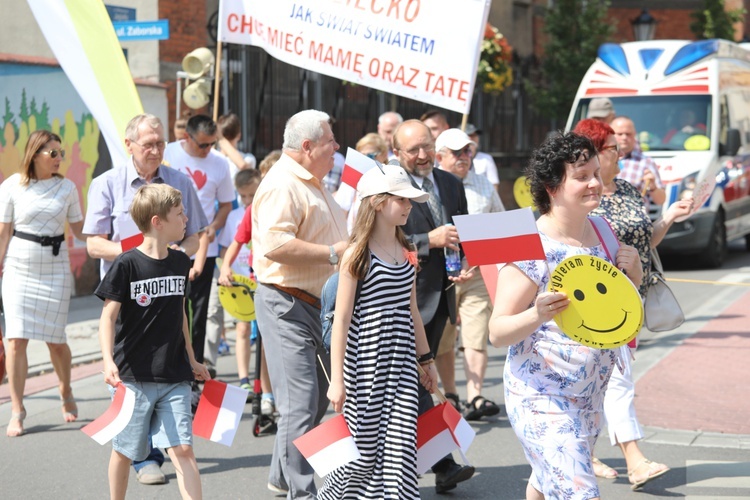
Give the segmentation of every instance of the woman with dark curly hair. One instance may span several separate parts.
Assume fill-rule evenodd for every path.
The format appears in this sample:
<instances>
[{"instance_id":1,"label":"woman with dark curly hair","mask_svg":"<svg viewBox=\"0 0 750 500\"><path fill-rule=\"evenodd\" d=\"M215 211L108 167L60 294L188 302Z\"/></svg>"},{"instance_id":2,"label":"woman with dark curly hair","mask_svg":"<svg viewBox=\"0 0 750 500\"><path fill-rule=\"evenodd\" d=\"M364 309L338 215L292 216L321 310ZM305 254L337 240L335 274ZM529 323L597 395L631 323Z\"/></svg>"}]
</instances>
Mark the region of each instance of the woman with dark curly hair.
<instances>
[{"instance_id":1,"label":"woman with dark curly hair","mask_svg":"<svg viewBox=\"0 0 750 500\"><path fill-rule=\"evenodd\" d=\"M593 447L601 428L601 411L605 388L618 356L618 350L587 347L567 337L552 318L566 309L570 301L564 293L547 291L551 270L566 258L577 255L590 255L609 260L587 215L599 206L602 190L599 161L593 144L588 138L571 133L550 137L534 152L526 171L535 205L542 214L537 223L547 260L521 261L503 266L499 269L495 305L490 323L490 340L495 347L509 346L504 374L505 398L509 419L532 467L532 473L526 491L526 499L560 498L571 499L596 499L600 497L592 462ZM643 273L637 251L632 247L621 245L614 262L636 286L640 286Z\"/></svg>"},{"instance_id":2,"label":"woman with dark curly hair","mask_svg":"<svg viewBox=\"0 0 750 500\"><path fill-rule=\"evenodd\" d=\"M614 131L610 126L594 119L586 119L579 122L573 131L591 139L598 152L603 186L603 194L600 206L591 213L603 217L610 223L621 242L632 246L638 250L645 277L651 268L651 248L660 242L676 218L689 215L693 204L692 198L676 202L656 221L652 223L640 192L631 183L616 177L619 172L618 160L619 150ZM670 469L667 465L650 461L641 452L637 441L643 438L643 431L637 419L634 402L635 389L631 371L631 347L626 345L619 348L622 352L623 366L613 371L604 400L604 413L612 446L618 445L626 459L629 480L633 489L639 489L649 481L666 473ZM598 477L613 479L618 476L617 471L594 458L594 471ZM645 297L647 286L646 279L638 291Z\"/></svg>"}]
</instances>

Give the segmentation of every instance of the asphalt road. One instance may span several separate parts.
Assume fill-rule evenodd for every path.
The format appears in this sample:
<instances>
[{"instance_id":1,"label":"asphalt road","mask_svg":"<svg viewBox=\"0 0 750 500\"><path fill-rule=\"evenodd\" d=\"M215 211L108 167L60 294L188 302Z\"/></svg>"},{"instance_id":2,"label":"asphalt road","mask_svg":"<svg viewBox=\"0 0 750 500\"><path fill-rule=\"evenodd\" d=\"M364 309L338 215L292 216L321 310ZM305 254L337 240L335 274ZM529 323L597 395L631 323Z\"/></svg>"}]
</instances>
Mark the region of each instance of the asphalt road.
<instances>
[{"instance_id":1,"label":"asphalt road","mask_svg":"<svg viewBox=\"0 0 750 500\"><path fill-rule=\"evenodd\" d=\"M100 446L79 431L81 427L103 412L109 403L109 394L94 364L77 370L78 375L90 373L74 383L81 419L72 425L63 423L56 389L47 389L27 397L27 435L12 440L0 435L0 499L100 499L108 496L107 466L111 445ZM692 499L750 499L750 436L719 436L715 439L697 439L694 431L647 428L647 437L640 443L645 455L652 460L669 464L673 470L636 493L630 491L623 456L603 437L597 444L596 455L620 472L617 480L600 480L602 497L613 499L686 497ZM530 468L503 412L497 417L471 424L478 434L467 456L478 471L473 478L446 495L435 495L433 474L427 474L419 481L422 498L523 499ZM205 497L221 499L274 498L266 488L267 468L270 461L273 438L252 436L252 416L248 405L233 446L227 447L198 438L195 444ZM637 379L643 376L685 339L750 289L744 286L674 283L672 287L683 306L689 321L679 331L659 334L643 333L644 341L634 368ZM741 244L733 244L727 264L720 270L689 269L689 263L667 262L668 277L712 281L750 282L750 255ZM169 461L163 466L169 482L164 486L142 486L131 473L128 498L180 498L173 468ZM499 403L503 401L502 372L506 349L491 349L485 395ZM234 356L220 357L219 378L232 384L237 380ZM0 423L4 427L10 417L10 404L0 404ZM458 386L464 394L462 366L460 359L457 366ZM692 404L703 405L711 402L696 400Z\"/></svg>"}]
</instances>

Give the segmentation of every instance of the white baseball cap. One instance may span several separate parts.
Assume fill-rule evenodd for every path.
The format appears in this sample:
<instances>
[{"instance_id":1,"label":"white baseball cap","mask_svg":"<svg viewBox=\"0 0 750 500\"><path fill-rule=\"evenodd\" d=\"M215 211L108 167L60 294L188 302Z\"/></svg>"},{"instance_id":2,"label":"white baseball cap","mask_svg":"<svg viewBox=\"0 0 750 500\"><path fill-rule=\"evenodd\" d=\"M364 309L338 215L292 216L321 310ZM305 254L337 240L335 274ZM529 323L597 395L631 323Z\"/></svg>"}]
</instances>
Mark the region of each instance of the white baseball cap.
<instances>
[{"instance_id":1,"label":"white baseball cap","mask_svg":"<svg viewBox=\"0 0 750 500\"><path fill-rule=\"evenodd\" d=\"M368 170L359 180L357 186L358 196L360 200L373 195L387 193L395 196L404 197L421 203L429 200L429 194L421 190L414 187L408 174L401 166L390 164L381 166L378 162L376 166Z\"/></svg>"},{"instance_id":2,"label":"white baseball cap","mask_svg":"<svg viewBox=\"0 0 750 500\"><path fill-rule=\"evenodd\" d=\"M611 100L607 98L595 98L590 101L589 106L587 113L587 118L604 118L614 113L614 108L613 104Z\"/></svg>"},{"instance_id":3,"label":"white baseball cap","mask_svg":"<svg viewBox=\"0 0 750 500\"><path fill-rule=\"evenodd\" d=\"M436 139L436 150L439 151L445 147L454 151L459 151L469 144L476 145L465 132L457 128L452 128L442 132Z\"/></svg>"}]
</instances>

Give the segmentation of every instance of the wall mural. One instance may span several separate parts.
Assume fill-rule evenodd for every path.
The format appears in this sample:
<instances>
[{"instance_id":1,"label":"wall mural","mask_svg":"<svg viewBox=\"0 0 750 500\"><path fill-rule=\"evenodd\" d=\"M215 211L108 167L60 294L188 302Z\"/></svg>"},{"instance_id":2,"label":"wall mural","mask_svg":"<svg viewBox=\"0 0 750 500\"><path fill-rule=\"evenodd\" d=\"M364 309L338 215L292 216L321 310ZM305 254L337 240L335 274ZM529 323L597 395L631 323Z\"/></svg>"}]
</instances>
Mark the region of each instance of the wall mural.
<instances>
[{"instance_id":1,"label":"wall mural","mask_svg":"<svg viewBox=\"0 0 750 500\"><path fill-rule=\"evenodd\" d=\"M0 182L18 172L29 135L36 130L45 129L60 135L66 155L59 172L77 185L82 209L85 214L88 188L99 163L108 168L110 162L106 146L100 143L100 132L97 124L61 68L56 67L15 64L0 64L1 111L0 158ZM98 280L98 267L95 260L89 258L86 252L85 243L76 240L69 231L67 238L73 275L76 283L74 295L91 294Z\"/></svg>"}]
</instances>

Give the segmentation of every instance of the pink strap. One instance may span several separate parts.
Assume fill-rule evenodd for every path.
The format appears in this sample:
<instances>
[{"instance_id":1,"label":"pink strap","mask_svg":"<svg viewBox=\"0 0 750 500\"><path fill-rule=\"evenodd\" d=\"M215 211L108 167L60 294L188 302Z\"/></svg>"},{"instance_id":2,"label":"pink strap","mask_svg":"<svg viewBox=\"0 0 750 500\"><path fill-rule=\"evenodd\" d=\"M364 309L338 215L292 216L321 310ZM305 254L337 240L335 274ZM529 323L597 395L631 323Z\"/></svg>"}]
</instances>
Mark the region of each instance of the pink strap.
<instances>
[{"instance_id":1,"label":"pink strap","mask_svg":"<svg viewBox=\"0 0 750 500\"><path fill-rule=\"evenodd\" d=\"M617 237L607 220L601 217L595 216L590 216L589 218L599 239L602 244L609 259L613 263L617 262L615 258L620 245Z\"/></svg>"}]
</instances>

